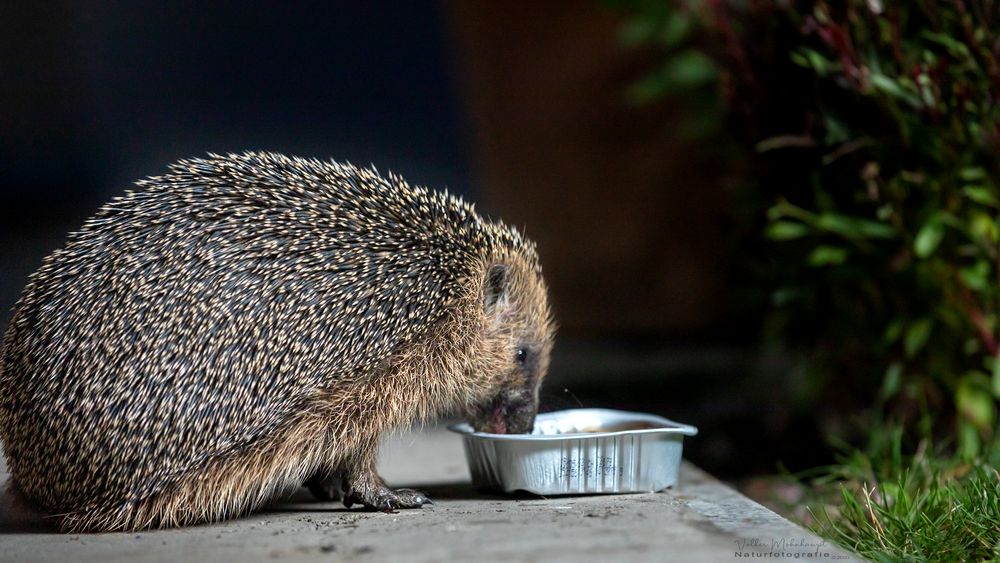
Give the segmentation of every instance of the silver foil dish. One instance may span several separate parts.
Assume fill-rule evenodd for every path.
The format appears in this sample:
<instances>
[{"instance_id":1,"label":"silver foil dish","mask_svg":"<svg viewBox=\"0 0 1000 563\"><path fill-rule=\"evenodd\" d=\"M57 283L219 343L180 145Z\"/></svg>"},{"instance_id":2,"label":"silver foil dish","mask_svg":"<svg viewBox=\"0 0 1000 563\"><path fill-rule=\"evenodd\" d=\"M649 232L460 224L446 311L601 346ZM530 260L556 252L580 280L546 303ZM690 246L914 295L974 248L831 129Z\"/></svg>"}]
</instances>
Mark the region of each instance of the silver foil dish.
<instances>
[{"instance_id":1,"label":"silver foil dish","mask_svg":"<svg viewBox=\"0 0 1000 563\"><path fill-rule=\"evenodd\" d=\"M697 435L696 427L675 422L656 415L604 409L572 409L537 415L532 434L500 434L478 433L467 423L453 424L448 429L463 435L466 455L474 484L479 487L505 492L526 491L540 495L601 494L659 491L677 484L684 436Z\"/></svg>"}]
</instances>

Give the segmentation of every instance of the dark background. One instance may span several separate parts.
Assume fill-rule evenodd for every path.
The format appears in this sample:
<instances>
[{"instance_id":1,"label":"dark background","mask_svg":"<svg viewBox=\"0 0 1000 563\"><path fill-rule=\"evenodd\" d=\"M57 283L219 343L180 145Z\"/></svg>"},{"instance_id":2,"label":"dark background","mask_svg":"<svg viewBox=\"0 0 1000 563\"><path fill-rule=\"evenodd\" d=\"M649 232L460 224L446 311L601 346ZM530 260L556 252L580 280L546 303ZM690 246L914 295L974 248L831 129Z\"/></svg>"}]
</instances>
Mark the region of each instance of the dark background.
<instances>
[{"instance_id":1,"label":"dark background","mask_svg":"<svg viewBox=\"0 0 1000 563\"><path fill-rule=\"evenodd\" d=\"M561 330L543 405L550 409L582 405L642 409L701 426L702 434L687 446L688 456L720 476L736 476L773 471L779 459L794 468L820 463L816 414L795 409L801 390L782 350L759 346L755 319L738 302L742 284L731 268L734 245L727 237L727 178L713 146L679 136L672 125L686 109L669 101L639 108L625 103L624 88L650 69L650 54L622 47L615 38L620 20L597 6L579 2L321 2L310 3L102 1L0 4L0 325L4 326L29 273L102 203L142 177L161 173L167 163L183 157L258 149L365 164L400 173L412 182L451 190L479 202L479 207L523 228L538 242Z\"/></svg>"},{"instance_id":2,"label":"dark background","mask_svg":"<svg viewBox=\"0 0 1000 563\"><path fill-rule=\"evenodd\" d=\"M183 157L257 149L343 160L399 171L415 182L466 192L472 184L448 42L439 4L427 1L398 3L390 10L378 3L356 2L303 4L230 2L166 2L142 1L3 3L0 8L0 120L0 188L3 193L0 302L3 324L27 274L99 205L141 177L162 173L166 164Z\"/></svg>"}]
</instances>

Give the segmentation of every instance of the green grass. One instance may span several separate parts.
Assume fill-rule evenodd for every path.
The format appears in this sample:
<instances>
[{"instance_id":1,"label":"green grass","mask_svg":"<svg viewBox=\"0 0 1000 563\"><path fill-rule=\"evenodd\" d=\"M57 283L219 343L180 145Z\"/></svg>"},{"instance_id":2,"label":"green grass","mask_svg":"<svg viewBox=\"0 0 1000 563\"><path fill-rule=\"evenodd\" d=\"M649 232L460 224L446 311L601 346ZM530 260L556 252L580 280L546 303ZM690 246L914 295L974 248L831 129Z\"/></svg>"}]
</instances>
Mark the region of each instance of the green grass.
<instances>
[{"instance_id":1,"label":"green grass","mask_svg":"<svg viewBox=\"0 0 1000 563\"><path fill-rule=\"evenodd\" d=\"M927 453L928 448L917 448L917 454L907 457L900 455L898 434L886 456L875 456L856 452L834 467L826 468L823 477L813 479L813 490L820 493L810 508L813 518L808 527L822 536L874 561L976 561L1000 560L1000 475L993 464L982 461L964 462L945 453Z\"/></svg>"},{"instance_id":2,"label":"green grass","mask_svg":"<svg viewBox=\"0 0 1000 563\"><path fill-rule=\"evenodd\" d=\"M819 534L869 559L877 561L923 560L946 561L979 561L1000 559L1000 481L995 470L976 466L968 475L943 481L935 479L925 488L914 486L915 480L907 472L894 482L884 482L870 486L863 486L860 492L846 487L842 488L841 506L818 517L812 528Z\"/></svg>"}]
</instances>

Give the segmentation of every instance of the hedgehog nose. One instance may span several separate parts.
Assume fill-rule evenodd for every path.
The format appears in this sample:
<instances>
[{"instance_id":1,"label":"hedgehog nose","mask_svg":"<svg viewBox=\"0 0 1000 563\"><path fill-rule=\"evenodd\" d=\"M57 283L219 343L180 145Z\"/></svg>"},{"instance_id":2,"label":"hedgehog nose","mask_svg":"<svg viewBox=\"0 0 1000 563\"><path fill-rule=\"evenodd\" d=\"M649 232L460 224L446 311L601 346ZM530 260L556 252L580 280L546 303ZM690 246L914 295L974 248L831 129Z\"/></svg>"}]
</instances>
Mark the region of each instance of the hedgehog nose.
<instances>
[{"instance_id":1,"label":"hedgehog nose","mask_svg":"<svg viewBox=\"0 0 1000 563\"><path fill-rule=\"evenodd\" d=\"M529 433L533 429L537 406L533 401L523 399L517 396L511 396L502 394L483 407L474 415L472 423L476 431L498 434L516 434Z\"/></svg>"},{"instance_id":2,"label":"hedgehog nose","mask_svg":"<svg viewBox=\"0 0 1000 563\"><path fill-rule=\"evenodd\" d=\"M531 433L533 428L537 409L534 405L526 405L509 412L507 422L507 429L510 434L524 434Z\"/></svg>"},{"instance_id":3,"label":"hedgehog nose","mask_svg":"<svg viewBox=\"0 0 1000 563\"><path fill-rule=\"evenodd\" d=\"M503 412L503 420L507 433L518 434L530 433L533 429L535 417L537 412L537 404L533 401L518 397L516 398L510 398L502 402Z\"/></svg>"}]
</instances>

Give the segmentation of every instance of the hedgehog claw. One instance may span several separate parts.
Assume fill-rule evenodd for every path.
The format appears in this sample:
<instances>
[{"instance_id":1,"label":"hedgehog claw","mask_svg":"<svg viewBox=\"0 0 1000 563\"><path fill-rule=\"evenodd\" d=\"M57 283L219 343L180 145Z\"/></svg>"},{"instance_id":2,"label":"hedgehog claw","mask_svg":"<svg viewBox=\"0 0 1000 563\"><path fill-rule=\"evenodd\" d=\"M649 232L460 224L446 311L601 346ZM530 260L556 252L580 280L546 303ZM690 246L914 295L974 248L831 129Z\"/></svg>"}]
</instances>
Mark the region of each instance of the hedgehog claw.
<instances>
[{"instance_id":1,"label":"hedgehog claw","mask_svg":"<svg viewBox=\"0 0 1000 563\"><path fill-rule=\"evenodd\" d=\"M424 493L410 489L401 489L393 490L383 485L368 491L362 491L352 490L344 496L343 503L349 509L355 504L360 504L370 510L375 510L393 514L399 509L420 508L424 505L430 505L434 504Z\"/></svg>"}]
</instances>

